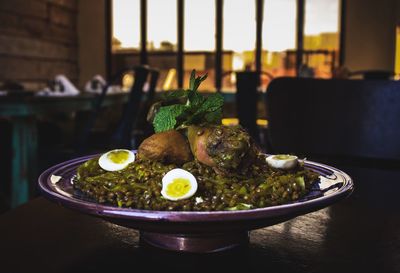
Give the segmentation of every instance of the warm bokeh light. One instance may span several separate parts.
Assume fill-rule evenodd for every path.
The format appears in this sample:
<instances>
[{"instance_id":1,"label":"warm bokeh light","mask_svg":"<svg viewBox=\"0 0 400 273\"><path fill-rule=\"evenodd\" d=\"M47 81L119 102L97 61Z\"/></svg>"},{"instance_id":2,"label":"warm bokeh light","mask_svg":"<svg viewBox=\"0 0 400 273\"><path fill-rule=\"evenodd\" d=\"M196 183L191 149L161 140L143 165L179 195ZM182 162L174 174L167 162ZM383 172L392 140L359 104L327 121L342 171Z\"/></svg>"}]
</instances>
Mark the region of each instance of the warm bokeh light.
<instances>
[{"instance_id":1,"label":"warm bokeh light","mask_svg":"<svg viewBox=\"0 0 400 273\"><path fill-rule=\"evenodd\" d=\"M167 42L172 45L177 45L177 0L147 0L148 6L147 8L148 12L147 22L148 29L147 33L148 43L148 49L158 49L162 47L161 42Z\"/></svg>"},{"instance_id":2,"label":"warm bokeh light","mask_svg":"<svg viewBox=\"0 0 400 273\"><path fill-rule=\"evenodd\" d=\"M113 0L113 13L113 37L117 39L121 43L119 47L124 48L139 48L140 40L140 0Z\"/></svg>"},{"instance_id":3,"label":"warm bokeh light","mask_svg":"<svg viewBox=\"0 0 400 273\"><path fill-rule=\"evenodd\" d=\"M223 46L224 50L231 50L237 52L242 52L248 50L254 50L255 46L256 28L255 5L255 1L241 0L230 0L224 2L223 13Z\"/></svg>"},{"instance_id":4,"label":"warm bokeh light","mask_svg":"<svg viewBox=\"0 0 400 273\"><path fill-rule=\"evenodd\" d=\"M263 74L261 78L261 89L265 90L270 81L275 77L296 75L296 60L295 56L296 44L297 0L264 0L262 28L262 44L261 63ZM229 71L255 70L256 28L256 0L225 0L223 8L223 20L222 43L223 48L222 65L223 74L222 83L222 89L226 92L235 92L236 88L235 75ZM216 34L216 0L184 0L184 59L184 65L183 85L187 86L191 70L195 69L201 73L208 73L208 80L200 87L206 91L215 90L215 56ZM339 13L340 5L339 0L307 0L305 7L305 17L303 53L304 64L312 70L315 77L331 77L332 68L337 65L339 41ZM160 83L157 88L163 90L176 88L177 84L176 66L177 36L177 0L147 0L147 44L149 65L156 67L160 70ZM113 7L113 34L120 44L114 39L113 48L115 53L118 49L140 49L140 0L113 0Z\"/></svg>"},{"instance_id":5,"label":"warm bokeh light","mask_svg":"<svg viewBox=\"0 0 400 273\"><path fill-rule=\"evenodd\" d=\"M338 65L339 37L339 11L340 5L339 0L307 0L305 8L304 46L304 49L310 51L314 51L314 54L310 54L305 57L306 64L313 69L314 76L320 78L330 78L332 74L332 68ZM316 52L318 49L320 52Z\"/></svg>"},{"instance_id":6,"label":"warm bokeh light","mask_svg":"<svg viewBox=\"0 0 400 273\"><path fill-rule=\"evenodd\" d=\"M184 22L184 49L188 51L213 51L215 48L215 0L187 0L184 5L185 9L184 11L185 15Z\"/></svg>"},{"instance_id":7,"label":"warm bokeh light","mask_svg":"<svg viewBox=\"0 0 400 273\"><path fill-rule=\"evenodd\" d=\"M176 69L172 68L168 70L167 75L165 78L163 85L163 90L170 90L172 86L173 80L175 79L176 75Z\"/></svg>"},{"instance_id":8,"label":"warm bokeh light","mask_svg":"<svg viewBox=\"0 0 400 273\"><path fill-rule=\"evenodd\" d=\"M295 48L296 16L296 0L266 0L264 4L263 39L263 48L269 51L282 51ZM255 49L255 1L241 0L230 0L224 2L224 28L223 45L225 50L231 50L235 52L241 52ZM215 47L215 0L185 0L184 45L186 51L212 51ZM148 0L148 42L153 43L155 48L159 48L161 42L167 41L176 46L177 37L176 0ZM140 25L139 21L140 15L140 0L113 0L113 7L113 35L120 41L123 48L139 48L140 36ZM339 0L306 0L305 35L315 35L323 33L337 33L339 21Z\"/></svg>"},{"instance_id":9,"label":"warm bokeh light","mask_svg":"<svg viewBox=\"0 0 400 273\"><path fill-rule=\"evenodd\" d=\"M132 72L128 72L124 74L122 78L122 89L124 92L128 92L131 88L134 82L134 76Z\"/></svg>"},{"instance_id":10,"label":"warm bokeh light","mask_svg":"<svg viewBox=\"0 0 400 273\"><path fill-rule=\"evenodd\" d=\"M323 33L337 33L339 30L339 6L340 8L339 0L307 0L305 8L305 24L304 31L305 35L317 35Z\"/></svg>"},{"instance_id":11,"label":"warm bokeh light","mask_svg":"<svg viewBox=\"0 0 400 273\"><path fill-rule=\"evenodd\" d=\"M223 124L221 125L230 126L234 126L239 125L239 119L237 118L223 118L221 122ZM256 122L257 125L261 127L266 127L268 125L268 121L265 119L257 119Z\"/></svg>"},{"instance_id":12,"label":"warm bokeh light","mask_svg":"<svg viewBox=\"0 0 400 273\"><path fill-rule=\"evenodd\" d=\"M395 68L396 80L399 80L400 68L400 26L397 26L396 29L396 42L395 59Z\"/></svg>"},{"instance_id":13,"label":"warm bokeh light","mask_svg":"<svg viewBox=\"0 0 400 273\"><path fill-rule=\"evenodd\" d=\"M295 48L296 30L296 0L266 0L264 4L264 16L262 33L263 39L263 48L269 51L275 51L277 52Z\"/></svg>"}]
</instances>

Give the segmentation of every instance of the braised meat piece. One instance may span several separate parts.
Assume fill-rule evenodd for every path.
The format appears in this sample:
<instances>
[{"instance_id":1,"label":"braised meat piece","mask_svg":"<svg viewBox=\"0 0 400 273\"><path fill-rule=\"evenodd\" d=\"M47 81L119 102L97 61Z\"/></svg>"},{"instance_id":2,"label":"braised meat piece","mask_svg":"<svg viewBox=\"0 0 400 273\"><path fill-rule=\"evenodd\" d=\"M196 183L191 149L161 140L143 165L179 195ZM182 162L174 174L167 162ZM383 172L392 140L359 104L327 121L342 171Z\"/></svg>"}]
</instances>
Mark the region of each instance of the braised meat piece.
<instances>
[{"instance_id":1,"label":"braised meat piece","mask_svg":"<svg viewBox=\"0 0 400 273\"><path fill-rule=\"evenodd\" d=\"M191 160L192 160L192 154L190 150L189 145L186 138L182 134L175 130L171 130L163 132L154 134L146 139L142 142L138 149L138 158L147 159L164 163L182 164Z\"/></svg>"},{"instance_id":2,"label":"braised meat piece","mask_svg":"<svg viewBox=\"0 0 400 273\"><path fill-rule=\"evenodd\" d=\"M188 129L188 137L191 149L196 159L202 163L215 168L224 173L235 172L245 173L249 165L253 163L260 152L250 136L241 126L221 126L212 126L206 127L190 126Z\"/></svg>"}]
</instances>

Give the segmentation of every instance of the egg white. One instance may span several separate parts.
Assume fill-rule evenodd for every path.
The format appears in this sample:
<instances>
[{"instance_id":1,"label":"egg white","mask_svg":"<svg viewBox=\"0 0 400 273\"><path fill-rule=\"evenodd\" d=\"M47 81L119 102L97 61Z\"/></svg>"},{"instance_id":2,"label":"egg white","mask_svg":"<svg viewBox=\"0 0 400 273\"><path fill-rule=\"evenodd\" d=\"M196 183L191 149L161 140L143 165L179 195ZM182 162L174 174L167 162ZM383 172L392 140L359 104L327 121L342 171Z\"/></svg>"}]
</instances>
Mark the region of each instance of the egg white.
<instances>
[{"instance_id":1,"label":"egg white","mask_svg":"<svg viewBox=\"0 0 400 273\"><path fill-rule=\"evenodd\" d=\"M185 170L178 168L177 168L168 172L162 179L162 188L161 193L163 197L169 200L174 201L186 199L191 197L196 193L198 186L196 178L189 172ZM186 179L189 181L190 187L189 191L185 194L181 196L177 197L172 196L168 195L167 190L168 185L169 185L174 182L174 179L178 179L179 178Z\"/></svg>"},{"instance_id":2,"label":"egg white","mask_svg":"<svg viewBox=\"0 0 400 273\"><path fill-rule=\"evenodd\" d=\"M298 157L293 155L271 155L267 157L266 160L269 166L273 168L285 170L291 169L297 166L298 162ZM278 157L282 157L282 156L286 157L283 159Z\"/></svg>"},{"instance_id":3,"label":"egg white","mask_svg":"<svg viewBox=\"0 0 400 273\"><path fill-rule=\"evenodd\" d=\"M135 155L132 151L123 149L115 149L103 154L99 159L98 162L99 166L103 169L107 171L117 171L121 170L125 168L131 163L135 161ZM120 163L113 162L111 159L109 159L108 155L113 152L120 152L122 151L127 152L128 154L128 158L124 161Z\"/></svg>"}]
</instances>

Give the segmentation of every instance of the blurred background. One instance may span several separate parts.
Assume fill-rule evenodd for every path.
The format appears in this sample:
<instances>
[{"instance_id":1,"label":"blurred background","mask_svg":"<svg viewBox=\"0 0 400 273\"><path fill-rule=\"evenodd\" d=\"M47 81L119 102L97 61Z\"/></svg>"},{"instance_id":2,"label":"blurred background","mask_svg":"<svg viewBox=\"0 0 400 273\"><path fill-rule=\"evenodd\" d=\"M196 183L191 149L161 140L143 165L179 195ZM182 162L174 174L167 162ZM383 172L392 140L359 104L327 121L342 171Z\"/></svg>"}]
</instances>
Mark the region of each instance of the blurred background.
<instances>
[{"instance_id":1,"label":"blurred background","mask_svg":"<svg viewBox=\"0 0 400 273\"><path fill-rule=\"evenodd\" d=\"M128 123L123 116L132 99L130 95L138 82L137 67L145 66L150 72L145 74L140 90L148 94L138 99L140 103L134 120L129 120L134 126L128 128L131 138L129 148L134 148L151 130L144 120L149 105L165 91L188 87L189 73L195 68L199 74L208 73L208 78L199 88L204 93L221 92L226 100L223 123L227 125L240 124L250 127L246 120L254 121L261 146L266 147L262 137L268 126L268 111L265 106L265 96L269 83L279 77L391 79L398 80L400 70L400 0L364 1L358 0L76 0L0 0L0 154L2 182L0 186L0 211L23 203L28 197L37 195L35 185L38 174L49 166L84 153L106 150L108 142L104 141ZM117 86L116 96L104 96L112 83ZM99 76L106 83L100 89L90 88L96 85L95 76ZM147 74L155 75L152 81ZM249 116L250 109L256 110ZM72 152L58 155L67 150Z\"/></svg>"},{"instance_id":2,"label":"blurred background","mask_svg":"<svg viewBox=\"0 0 400 273\"><path fill-rule=\"evenodd\" d=\"M344 66L351 71L368 70L383 70L398 73L398 56L396 46L400 16L400 2L395 0L370 1L354 0L266 0L262 1L242 0L116 0L112 1L98 0L69 1L65 0L0 0L0 64L0 81L14 80L21 84L27 89L38 90L46 85L48 80L57 74L65 74L77 85L81 87L97 73L107 78L128 65L147 64L159 68L161 73L156 90L167 90L187 85L188 74L195 67L200 73L209 72L209 79L201 88L208 91L235 92L235 77L227 72L245 70L262 71L261 90L265 89L272 76L296 76L296 68L307 66L314 77L330 78L337 67Z\"/></svg>"}]
</instances>

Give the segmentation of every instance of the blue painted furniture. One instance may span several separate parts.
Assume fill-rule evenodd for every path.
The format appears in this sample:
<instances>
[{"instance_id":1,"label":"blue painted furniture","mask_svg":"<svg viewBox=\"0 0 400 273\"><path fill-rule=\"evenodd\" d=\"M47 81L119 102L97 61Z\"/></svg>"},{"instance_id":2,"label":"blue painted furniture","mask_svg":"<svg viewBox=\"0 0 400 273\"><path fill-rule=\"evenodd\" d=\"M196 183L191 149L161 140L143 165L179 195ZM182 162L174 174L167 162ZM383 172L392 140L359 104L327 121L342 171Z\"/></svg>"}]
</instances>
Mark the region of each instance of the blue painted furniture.
<instances>
[{"instance_id":1,"label":"blue painted furniture","mask_svg":"<svg viewBox=\"0 0 400 273\"><path fill-rule=\"evenodd\" d=\"M88 94L71 97L36 97L32 96L16 97L0 97L0 117L10 120L12 124L12 153L11 194L9 202L11 207L13 208L28 201L33 192L33 186L36 184L37 174L38 142L37 121L36 116L50 114L56 112L71 112L91 110L93 109L96 96ZM125 103L128 99L128 94L122 93L118 94L107 95L102 104L102 107Z\"/></svg>"}]
</instances>

